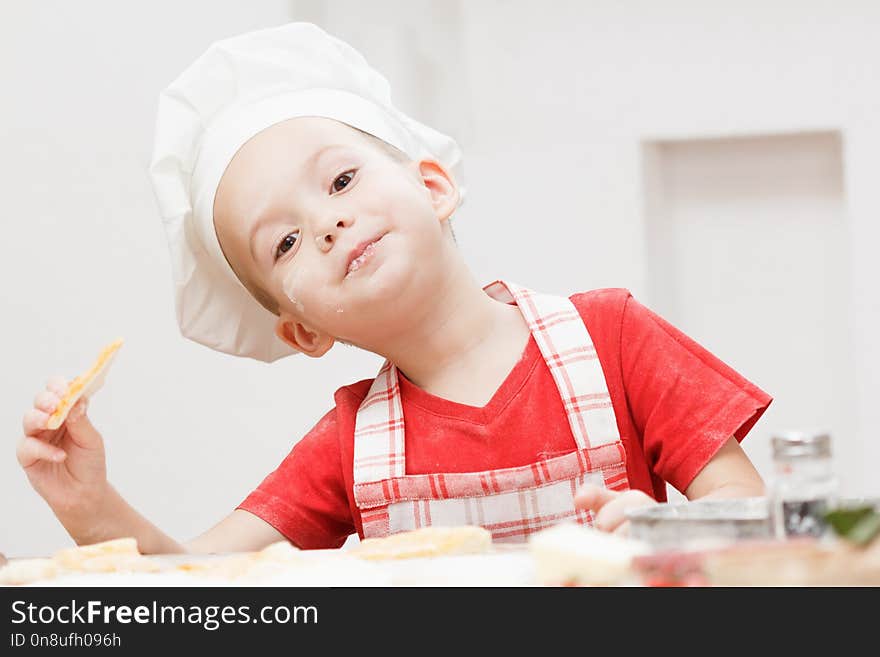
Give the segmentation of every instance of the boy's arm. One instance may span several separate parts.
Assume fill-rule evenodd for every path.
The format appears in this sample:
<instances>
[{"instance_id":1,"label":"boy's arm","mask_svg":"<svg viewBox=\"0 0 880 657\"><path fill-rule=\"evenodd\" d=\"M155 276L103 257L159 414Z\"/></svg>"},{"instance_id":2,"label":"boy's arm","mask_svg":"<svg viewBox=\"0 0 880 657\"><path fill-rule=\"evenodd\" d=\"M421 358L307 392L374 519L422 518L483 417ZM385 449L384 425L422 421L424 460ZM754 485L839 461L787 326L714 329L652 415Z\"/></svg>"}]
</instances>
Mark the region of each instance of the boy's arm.
<instances>
[{"instance_id":1,"label":"boy's arm","mask_svg":"<svg viewBox=\"0 0 880 657\"><path fill-rule=\"evenodd\" d=\"M720 498L761 496L765 494L764 482L735 437L731 436L713 457L694 478L684 492L689 500L709 498Z\"/></svg>"},{"instance_id":2,"label":"boy's arm","mask_svg":"<svg viewBox=\"0 0 880 657\"><path fill-rule=\"evenodd\" d=\"M763 480L735 437L731 436L696 476L684 491L688 500L761 496L765 493ZM641 490L613 491L588 483L578 490L575 499L576 507L590 510L594 515L594 526L605 531L627 531L626 510L657 503Z\"/></svg>"},{"instance_id":3,"label":"boy's arm","mask_svg":"<svg viewBox=\"0 0 880 657\"><path fill-rule=\"evenodd\" d=\"M247 511L240 509L236 509L213 527L199 536L186 543L185 547L187 552L203 554L225 552L243 552L260 550L273 543L287 540L285 536L271 525L259 517Z\"/></svg>"},{"instance_id":4,"label":"boy's arm","mask_svg":"<svg viewBox=\"0 0 880 657\"><path fill-rule=\"evenodd\" d=\"M55 514L73 540L79 545L86 545L119 538L132 537L137 540L138 550L143 554L154 554L186 552L187 548L163 532L132 507L110 484L106 483L104 490L97 505L87 505L73 504L68 507L50 504Z\"/></svg>"},{"instance_id":5,"label":"boy's arm","mask_svg":"<svg viewBox=\"0 0 880 657\"><path fill-rule=\"evenodd\" d=\"M125 537L134 537L142 554L188 552L225 552L259 549L284 537L267 523L244 511L236 511L203 535L185 544L177 541L163 532L127 503L107 480L104 439L87 417L87 398L80 399L59 429L47 430L47 421L67 389L67 381L53 377L44 390L36 396L33 407L26 412L23 421L24 435L19 442L16 451L18 460L32 486L46 501L64 527L77 544L84 545Z\"/></svg>"},{"instance_id":6,"label":"boy's arm","mask_svg":"<svg viewBox=\"0 0 880 657\"><path fill-rule=\"evenodd\" d=\"M90 544L123 537L134 537L137 541L139 551L144 554L183 553L202 554L254 551L260 550L275 542L287 540L278 530L257 516L242 510L235 510L209 530L189 541L182 543L167 535L124 500L117 491L108 485L109 489L101 508L96 512L91 513L88 520L78 522L73 518L59 516L72 538L80 545Z\"/></svg>"}]
</instances>

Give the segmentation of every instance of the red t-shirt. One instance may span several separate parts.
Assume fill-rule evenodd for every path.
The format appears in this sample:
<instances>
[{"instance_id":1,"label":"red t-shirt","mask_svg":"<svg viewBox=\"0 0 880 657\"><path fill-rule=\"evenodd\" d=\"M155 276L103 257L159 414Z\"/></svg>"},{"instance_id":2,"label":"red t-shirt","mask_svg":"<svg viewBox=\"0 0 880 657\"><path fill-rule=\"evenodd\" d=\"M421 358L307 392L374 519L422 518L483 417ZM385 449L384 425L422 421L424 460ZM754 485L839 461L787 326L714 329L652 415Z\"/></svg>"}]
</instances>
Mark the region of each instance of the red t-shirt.
<instances>
[{"instance_id":1,"label":"red t-shirt","mask_svg":"<svg viewBox=\"0 0 880 657\"><path fill-rule=\"evenodd\" d=\"M602 366L627 459L629 487L642 490L661 502L666 500L665 481L682 492L732 434L741 441L771 402L772 398L636 300L624 289L599 289L570 297L585 322ZM521 466L574 451L576 447L557 387L534 339L530 338L523 354L486 406L479 408L443 399L418 388L401 374L399 378L405 421L406 474L472 472ZM238 507L263 518L300 548L339 548L350 534L363 531L353 495L353 438L356 413L373 380L363 380L335 391L335 405Z\"/></svg>"}]
</instances>

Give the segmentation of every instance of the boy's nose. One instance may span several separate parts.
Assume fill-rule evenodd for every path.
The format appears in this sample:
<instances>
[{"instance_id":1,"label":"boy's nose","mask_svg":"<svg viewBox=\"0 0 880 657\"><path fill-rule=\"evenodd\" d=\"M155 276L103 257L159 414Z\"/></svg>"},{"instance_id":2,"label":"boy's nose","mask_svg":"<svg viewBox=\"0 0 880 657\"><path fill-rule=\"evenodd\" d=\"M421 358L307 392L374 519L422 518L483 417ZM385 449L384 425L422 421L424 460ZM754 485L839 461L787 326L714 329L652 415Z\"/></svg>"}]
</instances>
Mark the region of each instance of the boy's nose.
<instances>
[{"instance_id":1,"label":"boy's nose","mask_svg":"<svg viewBox=\"0 0 880 657\"><path fill-rule=\"evenodd\" d=\"M327 252L332 249L338 237L338 234L341 229L350 225L350 220L340 218L337 220L332 228L326 229L319 231L315 238L318 248L323 252Z\"/></svg>"}]
</instances>

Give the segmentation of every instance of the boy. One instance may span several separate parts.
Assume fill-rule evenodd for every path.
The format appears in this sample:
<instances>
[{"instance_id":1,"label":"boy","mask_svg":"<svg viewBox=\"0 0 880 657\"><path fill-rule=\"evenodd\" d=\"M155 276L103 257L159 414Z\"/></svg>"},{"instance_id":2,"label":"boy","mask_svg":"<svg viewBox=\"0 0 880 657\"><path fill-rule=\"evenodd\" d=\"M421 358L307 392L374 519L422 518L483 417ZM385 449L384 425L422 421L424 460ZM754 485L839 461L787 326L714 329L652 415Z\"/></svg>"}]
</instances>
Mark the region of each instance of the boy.
<instances>
[{"instance_id":1,"label":"boy","mask_svg":"<svg viewBox=\"0 0 880 657\"><path fill-rule=\"evenodd\" d=\"M395 110L385 81L353 49L306 23L243 35L215 45L163 93L152 172L169 239L177 284L178 319L184 335L222 351L271 361L292 351L320 358L338 339L387 358L377 377L338 389L335 405L246 500L215 527L185 545L170 538L132 509L107 483L102 438L89 421L82 401L56 433L42 429L66 384L54 379L26 415L18 457L30 480L78 544L134 535L142 552L255 550L285 538L301 548L339 547L352 532L371 538L428 525L481 524L499 541L524 541L534 532L566 519L620 531L626 507L665 500L666 481L691 498L763 495L763 482L738 444L771 402L770 397L620 290L599 290L566 298L537 294L506 281L480 289L455 246L449 222L461 201L460 152L453 141Z\"/></svg>"}]
</instances>

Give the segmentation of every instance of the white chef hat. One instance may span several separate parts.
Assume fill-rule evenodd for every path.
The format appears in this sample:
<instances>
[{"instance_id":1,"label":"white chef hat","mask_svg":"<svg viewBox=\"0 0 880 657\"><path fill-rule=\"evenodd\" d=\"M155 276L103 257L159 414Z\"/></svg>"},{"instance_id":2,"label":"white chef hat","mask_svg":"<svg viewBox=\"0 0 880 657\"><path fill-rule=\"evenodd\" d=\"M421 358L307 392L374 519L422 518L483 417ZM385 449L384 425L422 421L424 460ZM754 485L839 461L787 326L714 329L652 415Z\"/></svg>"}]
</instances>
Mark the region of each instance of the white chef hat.
<instances>
[{"instance_id":1,"label":"white chef hat","mask_svg":"<svg viewBox=\"0 0 880 657\"><path fill-rule=\"evenodd\" d=\"M237 151L254 135L279 122L304 115L335 119L386 141L413 159L432 156L450 170L464 197L461 151L454 140L404 115L393 106L388 82L352 47L310 23L294 23L253 32L216 42L160 94L153 156L150 172L170 247L178 324L183 336L222 352L270 362L295 352L274 335L276 317L257 302L237 278L222 253L213 225L213 204L220 178Z\"/></svg>"}]
</instances>

